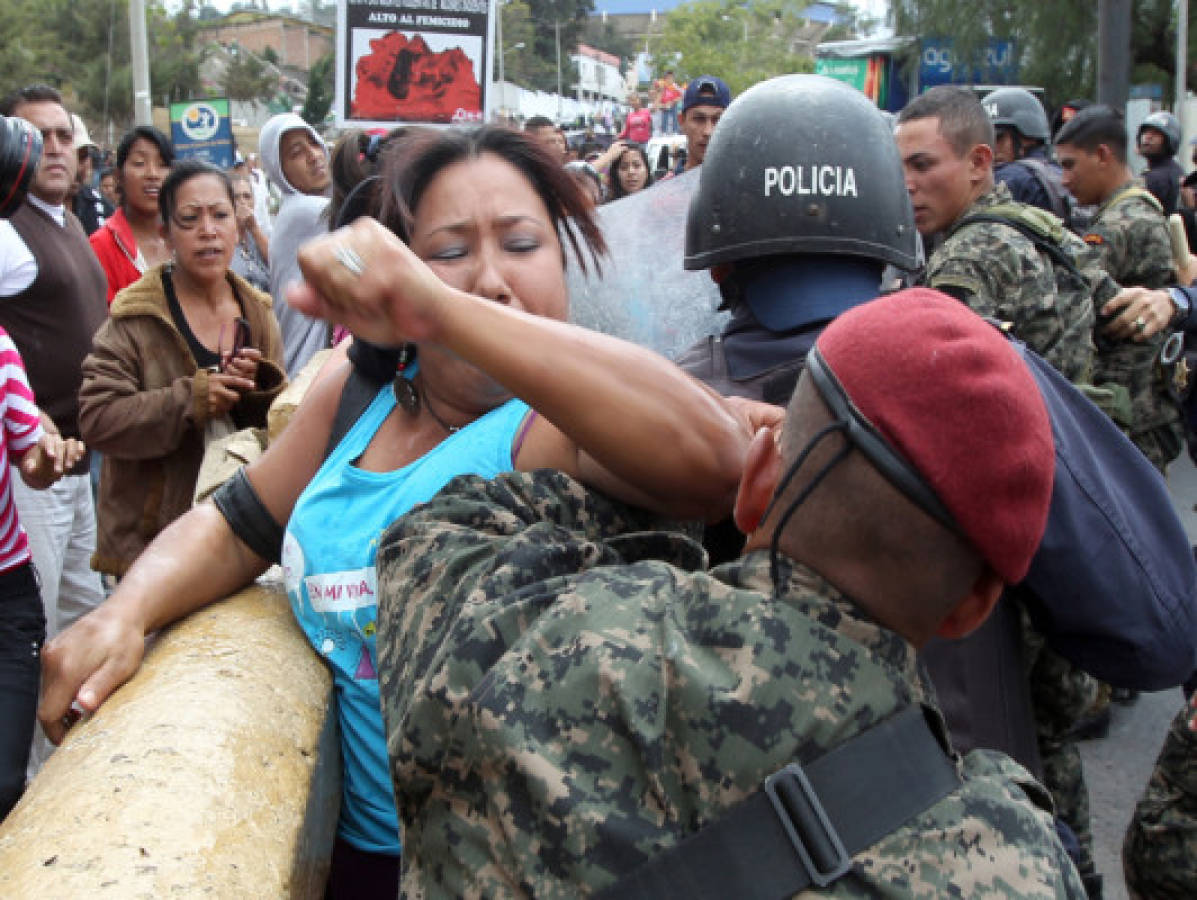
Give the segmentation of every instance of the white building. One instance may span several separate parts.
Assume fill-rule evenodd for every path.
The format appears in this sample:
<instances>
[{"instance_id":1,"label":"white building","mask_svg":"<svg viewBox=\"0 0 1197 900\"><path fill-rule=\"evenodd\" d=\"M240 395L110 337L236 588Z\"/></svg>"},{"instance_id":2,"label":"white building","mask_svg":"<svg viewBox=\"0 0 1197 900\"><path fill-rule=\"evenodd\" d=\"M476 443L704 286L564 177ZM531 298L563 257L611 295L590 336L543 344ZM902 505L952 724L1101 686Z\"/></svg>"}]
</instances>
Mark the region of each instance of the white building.
<instances>
[{"instance_id":1,"label":"white building","mask_svg":"<svg viewBox=\"0 0 1197 900\"><path fill-rule=\"evenodd\" d=\"M580 43L571 58L576 65L578 74L577 89L578 100L599 102L606 101L621 104L626 100L624 79L620 71L619 57Z\"/></svg>"}]
</instances>

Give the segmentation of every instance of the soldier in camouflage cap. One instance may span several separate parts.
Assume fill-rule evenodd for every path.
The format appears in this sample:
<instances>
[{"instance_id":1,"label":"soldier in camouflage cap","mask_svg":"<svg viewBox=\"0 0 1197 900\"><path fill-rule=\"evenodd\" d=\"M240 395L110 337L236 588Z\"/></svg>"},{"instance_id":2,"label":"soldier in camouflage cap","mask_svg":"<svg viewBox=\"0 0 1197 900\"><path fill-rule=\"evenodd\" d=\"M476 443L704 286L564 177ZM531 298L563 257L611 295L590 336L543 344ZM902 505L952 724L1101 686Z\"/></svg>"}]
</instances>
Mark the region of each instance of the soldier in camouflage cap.
<instances>
[{"instance_id":1,"label":"soldier in camouflage cap","mask_svg":"<svg viewBox=\"0 0 1197 900\"><path fill-rule=\"evenodd\" d=\"M1124 119L1105 105L1086 108L1065 125L1057 137L1057 150L1066 184L1082 204L1098 206L1097 213L1082 239L1099 251L1103 267L1119 285L1159 288L1176 283L1176 273L1166 221L1159 201L1136 179L1127 164L1127 137ZM1184 444L1179 410L1169 394L1156 360L1167 335L1166 331L1140 343L1127 339L1101 342L1094 381L1121 383L1129 390L1134 410L1129 436L1162 473ZM1146 326L1146 320L1135 322L1141 332Z\"/></svg>"},{"instance_id":2,"label":"soldier in camouflage cap","mask_svg":"<svg viewBox=\"0 0 1197 900\"><path fill-rule=\"evenodd\" d=\"M830 877L825 892L840 897L923 896L1083 897L1083 888L1053 829L1047 798L1026 772L1002 755L978 750L963 760L944 753L945 730L920 678L915 652L932 634L962 635L985 618L1006 582L1023 578L1041 536L1051 492L1053 444L1046 410L1025 365L997 331L946 296L915 290L844 312L818 339L779 433L762 429L750 449L736 506L737 523L750 535L743 558L707 572L699 544L552 471L458 480L393 525L379 547L381 695L404 838L403 892L413 897L645 895L624 880L646 877L686 839L700 838L762 797L761 781L791 763L800 763L812 779L833 748L845 748L912 711L950 783L904 820L854 843L847 866ZM663 895L709 896L714 892L742 897L787 896L806 883L794 853L745 865L756 847L719 843L690 864L686 879L655 888ZM890 797L874 792L827 813L841 837L853 821L866 832ZM897 752L869 765L843 767L848 781L904 777Z\"/></svg>"},{"instance_id":3,"label":"soldier in camouflage cap","mask_svg":"<svg viewBox=\"0 0 1197 900\"><path fill-rule=\"evenodd\" d=\"M943 86L933 88L906 106L899 115L895 135L905 172L917 228L924 238L943 237L943 242L928 260L923 283L959 298L980 314L1011 323L1012 332L1073 382L1089 382L1093 358L1094 290L1113 296L1117 289L1093 264L1092 253L1051 214L1014 202L1006 186L993 182L993 126L978 99L967 89ZM1018 218L1050 235L1093 283L1080 284L1054 266L1051 257L1014 224L983 219L997 214L1006 219Z\"/></svg>"}]
</instances>

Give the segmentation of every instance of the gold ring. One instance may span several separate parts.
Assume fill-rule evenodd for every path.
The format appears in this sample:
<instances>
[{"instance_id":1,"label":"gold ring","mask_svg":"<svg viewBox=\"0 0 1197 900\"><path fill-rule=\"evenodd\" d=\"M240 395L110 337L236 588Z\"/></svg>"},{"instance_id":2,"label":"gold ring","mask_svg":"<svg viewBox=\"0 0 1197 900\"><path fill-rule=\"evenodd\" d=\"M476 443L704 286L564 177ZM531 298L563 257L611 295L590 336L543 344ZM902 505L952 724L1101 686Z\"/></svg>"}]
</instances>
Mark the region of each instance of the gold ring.
<instances>
[{"instance_id":1,"label":"gold ring","mask_svg":"<svg viewBox=\"0 0 1197 900\"><path fill-rule=\"evenodd\" d=\"M364 264L362 259L359 254L346 244L337 244L334 248L333 253L336 260L350 272L355 277L360 276L364 271Z\"/></svg>"}]
</instances>

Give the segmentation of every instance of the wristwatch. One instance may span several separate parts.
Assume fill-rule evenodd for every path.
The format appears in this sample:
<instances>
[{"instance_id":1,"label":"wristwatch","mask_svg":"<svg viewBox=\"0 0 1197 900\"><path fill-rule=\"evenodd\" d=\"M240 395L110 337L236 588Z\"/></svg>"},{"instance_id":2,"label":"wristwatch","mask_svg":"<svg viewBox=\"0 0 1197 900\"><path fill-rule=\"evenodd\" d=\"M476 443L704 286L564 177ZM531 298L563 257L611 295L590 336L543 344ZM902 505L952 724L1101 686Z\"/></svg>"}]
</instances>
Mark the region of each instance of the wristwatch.
<instances>
[{"instance_id":1,"label":"wristwatch","mask_svg":"<svg viewBox=\"0 0 1197 900\"><path fill-rule=\"evenodd\" d=\"M1186 320L1189 316L1192 305L1188 294L1183 290L1177 287L1169 287L1168 292L1176 311L1171 321L1171 325L1176 325Z\"/></svg>"}]
</instances>

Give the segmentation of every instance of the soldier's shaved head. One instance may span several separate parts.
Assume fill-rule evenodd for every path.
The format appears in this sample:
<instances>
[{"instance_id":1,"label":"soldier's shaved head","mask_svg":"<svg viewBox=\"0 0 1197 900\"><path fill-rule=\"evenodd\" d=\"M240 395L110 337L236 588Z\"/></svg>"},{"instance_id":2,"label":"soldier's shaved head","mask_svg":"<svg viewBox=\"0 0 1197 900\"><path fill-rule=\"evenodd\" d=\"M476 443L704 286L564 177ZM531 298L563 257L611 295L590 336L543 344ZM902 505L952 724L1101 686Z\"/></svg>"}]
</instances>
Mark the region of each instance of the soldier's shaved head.
<instances>
[{"instance_id":1,"label":"soldier's shaved head","mask_svg":"<svg viewBox=\"0 0 1197 900\"><path fill-rule=\"evenodd\" d=\"M785 555L809 565L885 624L919 644L928 638L960 598L964 597L987 566L978 552L960 535L948 530L901 493L855 449L832 469L786 524L778 545ZM790 403L781 440L781 469L787 471L814 436L833 419L807 374L803 375ZM778 497L766 528L770 527L823 466L845 445L843 435L831 434L816 446L791 484Z\"/></svg>"},{"instance_id":2,"label":"soldier's shaved head","mask_svg":"<svg viewBox=\"0 0 1197 900\"><path fill-rule=\"evenodd\" d=\"M993 125L977 97L969 89L953 86L936 86L909 103L898 115L898 124L925 119L935 118L939 120L938 130L959 156L963 156L979 143L993 148L995 141Z\"/></svg>"}]
</instances>

